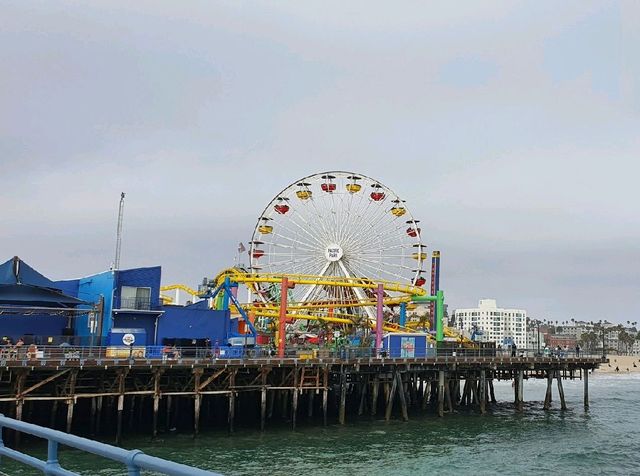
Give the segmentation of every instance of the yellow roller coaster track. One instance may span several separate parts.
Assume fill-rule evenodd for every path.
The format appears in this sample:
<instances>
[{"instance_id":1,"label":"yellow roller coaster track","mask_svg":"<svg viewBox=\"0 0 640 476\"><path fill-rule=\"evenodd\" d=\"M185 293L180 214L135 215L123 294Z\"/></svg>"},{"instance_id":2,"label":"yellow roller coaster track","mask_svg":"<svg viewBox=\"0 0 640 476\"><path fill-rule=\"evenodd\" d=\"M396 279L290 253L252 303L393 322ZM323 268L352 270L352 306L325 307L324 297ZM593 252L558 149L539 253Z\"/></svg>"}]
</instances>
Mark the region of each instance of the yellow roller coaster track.
<instances>
[{"instance_id":1,"label":"yellow roller coaster track","mask_svg":"<svg viewBox=\"0 0 640 476\"><path fill-rule=\"evenodd\" d=\"M227 276L234 282L246 284L267 283L280 283L285 276L292 283L310 285L347 287L356 287L366 289L377 289L378 284L382 284L385 291L392 291L407 294L409 297L415 295L421 296L426 295L426 291L421 287L386 281L376 281L365 278L305 275L285 274L255 274L244 272L236 268L229 268L216 276L216 282L218 285L222 284Z\"/></svg>"}]
</instances>

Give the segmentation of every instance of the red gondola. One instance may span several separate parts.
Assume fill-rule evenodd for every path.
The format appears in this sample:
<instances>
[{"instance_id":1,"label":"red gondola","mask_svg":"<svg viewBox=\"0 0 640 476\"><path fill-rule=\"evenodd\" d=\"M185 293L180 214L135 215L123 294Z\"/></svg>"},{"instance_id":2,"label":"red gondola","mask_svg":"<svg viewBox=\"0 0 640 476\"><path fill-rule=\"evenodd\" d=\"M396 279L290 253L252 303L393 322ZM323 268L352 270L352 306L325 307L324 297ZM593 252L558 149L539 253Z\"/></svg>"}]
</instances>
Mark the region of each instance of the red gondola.
<instances>
[{"instance_id":1,"label":"red gondola","mask_svg":"<svg viewBox=\"0 0 640 476\"><path fill-rule=\"evenodd\" d=\"M263 256L264 256L264 251L259 249L254 249L252 255L253 258L257 259Z\"/></svg>"},{"instance_id":2,"label":"red gondola","mask_svg":"<svg viewBox=\"0 0 640 476\"><path fill-rule=\"evenodd\" d=\"M372 200L376 201L380 201L384 199L385 198L385 194L380 184L373 184L372 186L375 190L371 192L370 196Z\"/></svg>"},{"instance_id":3,"label":"red gondola","mask_svg":"<svg viewBox=\"0 0 640 476\"><path fill-rule=\"evenodd\" d=\"M409 226L406 230L407 235L413 238L418 236L418 235L421 231L421 230L417 225L419 221L420 220L409 220L406 222Z\"/></svg>"},{"instance_id":4,"label":"red gondola","mask_svg":"<svg viewBox=\"0 0 640 476\"><path fill-rule=\"evenodd\" d=\"M290 207L288 205L284 204L278 204L274 206L275 211L280 214L284 215L285 214L289 211Z\"/></svg>"},{"instance_id":5,"label":"red gondola","mask_svg":"<svg viewBox=\"0 0 640 476\"><path fill-rule=\"evenodd\" d=\"M323 175L322 178L326 181L321 184L321 188L324 192L331 193L335 191L336 189L336 184L332 182L334 178L335 180L335 176L329 175Z\"/></svg>"},{"instance_id":6,"label":"red gondola","mask_svg":"<svg viewBox=\"0 0 640 476\"><path fill-rule=\"evenodd\" d=\"M417 278L414 284L414 285L419 287L423 286L426 282L426 279L423 277L421 276Z\"/></svg>"}]
</instances>

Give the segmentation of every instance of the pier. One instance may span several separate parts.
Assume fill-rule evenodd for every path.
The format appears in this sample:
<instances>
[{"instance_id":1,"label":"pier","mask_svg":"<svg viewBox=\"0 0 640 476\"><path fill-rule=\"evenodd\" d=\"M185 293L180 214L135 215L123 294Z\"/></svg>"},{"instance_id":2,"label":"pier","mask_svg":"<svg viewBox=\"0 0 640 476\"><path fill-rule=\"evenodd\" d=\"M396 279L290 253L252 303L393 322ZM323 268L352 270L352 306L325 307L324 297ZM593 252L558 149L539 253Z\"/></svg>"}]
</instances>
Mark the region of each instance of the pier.
<instances>
[{"instance_id":1,"label":"pier","mask_svg":"<svg viewBox=\"0 0 640 476\"><path fill-rule=\"evenodd\" d=\"M73 432L78 431L113 438L119 444L124 430L131 428L148 431L152 435L178 427L182 430L189 427L195 436L205 427L225 425L232 434L237 421L265 430L273 419L284 420L294 429L301 418L314 419L318 424L343 423L357 416L368 415L378 418L408 420L411 411L430 411L439 417L463 409L485 414L495 400L493 381L509 380L514 382L514 411L522 411L526 399L523 382L528 379L546 380L547 388L544 409L550 409L554 397L564 411L568 406L564 396L563 381L567 379L582 379L584 383L584 406L589 407L588 374L606 361L601 355L541 356L533 352L521 351L518 356L487 349L440 350L437 355L417 358L388 358L363 355L369 349L352 349L333 354L283 357L241 355L237 358L217 358L196 352L192 356L171 358L107 358L105 348L83 348L63 353L58 349L45 350L41 359L6 359L0 361L0 412L17 419Z\"/></svg>"}]
</instances>

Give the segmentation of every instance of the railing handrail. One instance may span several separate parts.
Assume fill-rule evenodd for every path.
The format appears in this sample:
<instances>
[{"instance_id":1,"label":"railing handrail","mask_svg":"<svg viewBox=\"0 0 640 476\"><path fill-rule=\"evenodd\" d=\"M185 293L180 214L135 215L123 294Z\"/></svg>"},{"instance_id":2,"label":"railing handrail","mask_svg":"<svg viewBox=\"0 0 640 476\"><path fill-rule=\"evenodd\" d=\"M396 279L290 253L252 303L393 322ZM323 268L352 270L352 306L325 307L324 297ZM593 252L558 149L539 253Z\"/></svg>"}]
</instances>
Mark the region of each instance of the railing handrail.
<instances>
[{"instance_id":1,"label":"railing handrail","mask_svg":"<svg viewBox=\"0 0 640 476\"><path fill-rule=\"evenodd\" d=\"M57 443L62 444L121 463L127 466L130 475L139 475L140 469L149 470L172 476L215 476L219 474L145 454L140 449L128 450L100 442L29 423L13 419L0 414L0 454L42 470L45 474L66 475L77 475L60 467L58 463L57 452ZM33 457L5 447L2 441L2 431L4 427L45 439L49 441L49 454L46 462Z\"/></svg>"}]
</instances>

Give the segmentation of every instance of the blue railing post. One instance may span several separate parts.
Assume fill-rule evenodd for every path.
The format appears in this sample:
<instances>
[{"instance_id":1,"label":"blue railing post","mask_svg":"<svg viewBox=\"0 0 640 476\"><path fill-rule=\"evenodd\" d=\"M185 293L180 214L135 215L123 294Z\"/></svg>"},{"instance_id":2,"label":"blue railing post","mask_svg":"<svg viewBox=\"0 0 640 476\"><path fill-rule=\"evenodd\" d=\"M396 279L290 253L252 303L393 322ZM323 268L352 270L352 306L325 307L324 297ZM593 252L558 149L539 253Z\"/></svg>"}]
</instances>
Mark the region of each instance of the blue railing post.
<instances>
[{"instance_id":1,"label":"blue railing post","mask_svg":"<svg viewBox=\"0 0 640 476\"><path fill-rule=\"evenodd\" d=\"M140 468L136 465L134 461L135 457L144 453L140 450L131 450L127 456L127 462L128 476L140 476Z\"/></svg>"},{"instance_id":2,"label":"blue railing post","mask_svg":"<svg viewBox=\"0 0 640 476\"><path fill-rule=\"evenodd\" d=\"M58 458L58 443L52 440L48 440L47 460L45 466L45 474L52 474L52 470L56 469L60 469Z\"/></svg>"}]
</instances>

